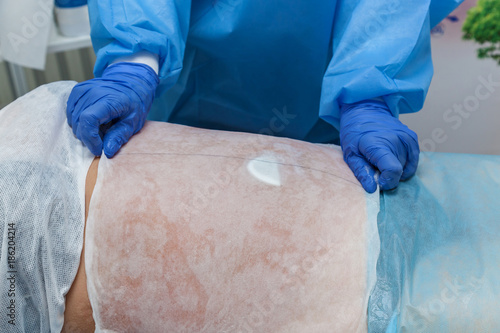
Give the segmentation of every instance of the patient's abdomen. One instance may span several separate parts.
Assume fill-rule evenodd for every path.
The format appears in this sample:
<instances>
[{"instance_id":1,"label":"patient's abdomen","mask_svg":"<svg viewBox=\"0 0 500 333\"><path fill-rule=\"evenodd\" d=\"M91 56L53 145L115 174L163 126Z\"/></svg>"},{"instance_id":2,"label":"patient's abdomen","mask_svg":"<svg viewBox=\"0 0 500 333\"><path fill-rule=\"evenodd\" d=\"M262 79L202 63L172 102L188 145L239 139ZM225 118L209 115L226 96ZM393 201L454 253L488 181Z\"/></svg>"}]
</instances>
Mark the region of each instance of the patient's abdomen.
<instances>
[{"instance_id":1,"label":"patient's abdomen","mask_svg":"<svg viewBox=\"0 0 500 333\"><path fill-rule=\"evenodd\" d=\"M376 226L377 195L367 195L342 160L341 152L335 148L291 140L256 135L196 129L172 124L150 122L112 160L101 158L98 177L89 212L85 251L89 294L98 331L133 332L345 332L366 331L366 303L373 282L378 245Z\"/></svg>"}]
</instances>

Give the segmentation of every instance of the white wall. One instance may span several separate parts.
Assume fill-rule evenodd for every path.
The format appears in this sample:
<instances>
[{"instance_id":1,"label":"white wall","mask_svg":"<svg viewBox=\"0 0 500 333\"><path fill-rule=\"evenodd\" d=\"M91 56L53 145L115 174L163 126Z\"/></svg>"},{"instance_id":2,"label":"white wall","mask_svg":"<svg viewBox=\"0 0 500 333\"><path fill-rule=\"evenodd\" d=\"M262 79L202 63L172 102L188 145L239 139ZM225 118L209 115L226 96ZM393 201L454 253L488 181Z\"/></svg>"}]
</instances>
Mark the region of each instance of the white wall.
<instances>
[{"instance_id":1,"label":"white wall","mask_svg":"<svg viewBox=\"0 0 500 333\"><path fill-rule=\"evenodd\" d=\"M468 9L475 5L476 0L467 0L452 14L458 17L460 21L455 23L445 20L442 24L444 28L444 34L432 36L433 57L435 73L423 111L408 115L402 115L401 120L411 128L417 132L422 150L433 151L484 154L500 154L500 65L491 59L479 60L476 52L478 45L473 42L462 40L462 28ZM498 84L492 86L483 83L489 78Z\"/></svg>"}]
</instances>

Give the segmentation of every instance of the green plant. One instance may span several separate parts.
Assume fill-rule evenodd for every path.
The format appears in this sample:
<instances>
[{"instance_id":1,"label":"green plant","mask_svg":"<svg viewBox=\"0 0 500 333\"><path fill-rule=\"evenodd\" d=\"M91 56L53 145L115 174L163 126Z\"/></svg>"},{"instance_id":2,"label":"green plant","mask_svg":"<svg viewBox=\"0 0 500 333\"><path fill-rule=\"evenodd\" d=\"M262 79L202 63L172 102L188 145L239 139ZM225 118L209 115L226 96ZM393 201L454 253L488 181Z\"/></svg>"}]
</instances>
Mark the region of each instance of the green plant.
<instances>
[{"instance_id":1,"label":"green plant","mask_svg":"<svg viewBox=\"0 0 500 333\"><path fill-rule=\"evenodd\" d=\"M478 0L477 5L469 10L463 28L464 33L463 38L467 40L473 40L477 42L482 46L478 50L478 57L482 59L485 58L492 58L500 64L500 0Z\"/></svg>"}]
</instances>

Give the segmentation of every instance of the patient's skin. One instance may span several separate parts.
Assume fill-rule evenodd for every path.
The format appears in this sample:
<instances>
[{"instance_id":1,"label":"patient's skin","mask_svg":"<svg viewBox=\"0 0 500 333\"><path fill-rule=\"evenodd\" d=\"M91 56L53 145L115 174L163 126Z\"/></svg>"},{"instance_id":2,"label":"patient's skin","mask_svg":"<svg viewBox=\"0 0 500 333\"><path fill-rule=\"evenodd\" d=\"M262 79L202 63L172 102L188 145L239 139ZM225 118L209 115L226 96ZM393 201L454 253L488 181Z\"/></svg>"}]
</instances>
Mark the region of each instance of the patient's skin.
<instances>
[{"instance_id":1,"label":"patient's skin","mask_svg":"<svg viewBox=\"0 0 500 333\"><path fill-rule=\"evenodd\" d=\"M66 306L64 316L64 323L62 333L93 333L95 330L95 324L92 315L92 310L88 296L86 284L87 282L85 270L84 249L83 246L80 264L76 277L66 297ZM99 158L100 157L96 157L88 170L85 187L85 224L87 220L90 201L94 187L96 182Z\"/></svg>"},{"instance_id":2,"label":"patient's skin","mask_svg":"<svg viewBox=\"0 0 500 333\"><path fill-rule=\"evenodd\" d=\"M366 194L343 161L341 151L285 139L195 129L171 124L150 122L112 159L101 159L99 166L99 177L93 196L86 228L87 286L97 324L103 329L118 332L261 332L279 333L365 332L366 328L368 238L366 224Z\"/></svg>"}]
</instances>

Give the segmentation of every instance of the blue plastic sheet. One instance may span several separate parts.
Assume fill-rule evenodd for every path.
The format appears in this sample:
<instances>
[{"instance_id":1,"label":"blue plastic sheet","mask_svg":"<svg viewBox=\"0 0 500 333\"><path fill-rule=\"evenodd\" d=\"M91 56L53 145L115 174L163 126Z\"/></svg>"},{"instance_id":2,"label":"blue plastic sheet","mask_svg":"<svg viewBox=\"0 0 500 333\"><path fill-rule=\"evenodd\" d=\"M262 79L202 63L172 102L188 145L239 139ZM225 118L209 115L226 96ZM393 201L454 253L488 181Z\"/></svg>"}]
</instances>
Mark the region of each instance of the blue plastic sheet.
<instances>
[{"instance_id":1,"label":"blue plastic sheet","mask_svg":"<svg viewBox=\"0 0 500 333\"><path fill-rule=\"evenodd\" d=\"M423 153L417 175L407 182L402 182L396 190L382 193L378 224L381 242L381 250L377 266L377 283L370 297L368 312L368 332L500 332L500 317L498 313L500 304L500 156L469 155L436 153Z\"/></svg>"}]
</instances>

